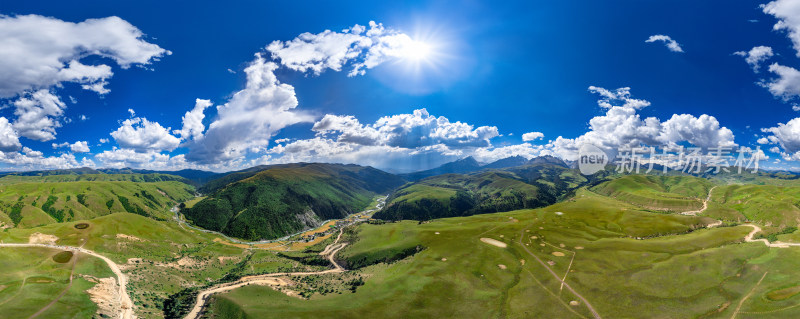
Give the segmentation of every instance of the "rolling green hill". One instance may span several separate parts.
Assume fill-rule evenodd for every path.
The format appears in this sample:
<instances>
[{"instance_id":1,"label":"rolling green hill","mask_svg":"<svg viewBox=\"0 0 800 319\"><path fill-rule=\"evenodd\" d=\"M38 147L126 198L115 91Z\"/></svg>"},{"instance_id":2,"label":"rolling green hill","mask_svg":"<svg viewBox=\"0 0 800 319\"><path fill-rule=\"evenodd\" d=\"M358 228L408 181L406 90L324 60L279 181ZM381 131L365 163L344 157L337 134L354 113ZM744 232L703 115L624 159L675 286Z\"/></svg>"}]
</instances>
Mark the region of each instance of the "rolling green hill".
<instances>
[{"instance_id":1,"label":"rolling green hill","mask_svg":"<svg viewBox=\"0 0 800 319\"><path fill-rule=\"evenodd\" d=\"M759 243L739 243L751 229L745 226L701 228L710 221L705 217L655 213L580 188L572 199L545 208L441 219L422 224L408 221L376 225L363 224L354 229L350 244L339 253L339 258L358 269L350 272L364 278L363 286L341 293L328 293L323 289L334 275L318 276L310 285L296 284L292 290L312 296L307 300L290 296L269 287L252 285L214 296L210 312L212 318L505 318L593 318L589 305L603 318L730 318L735 312L776 311L773 318L794 318L799 314L796 297L771 300L766 298L798 284L795 278L800 272L792 260L800 253L795 249L770 249ZM753 294L738 311L736 305L749 294ZM501 247L486 243L482 238L494 239Z\"/></svg>"},{"instance_id":2,"label":"rolling green hill","mask_svg":"<svg viewBox=\"0 0 800 319\"><path fill-rule=\"evenodd\" d=\"M777 228L796 227L800 224L800 187L796 187L768 185L727 185L718 187L713 192L708 209L703 213L714 218L739 222L752 221L764 226Z\"/></svg>"},{"instance_id":3,"label":"rolling green hill","mask_svg":"<svg viewBox=\"0 0 800 319\"><path fill-rule=\"evenodd\" d=\"M19 176L7 176L0 178L0 221L7 227L31 227L67 221L89 219L117 212L125 212L165 219L167 210L177 203L193 197L194 187L181 182L182 178L175 176L159 174L139 174L101 175L88 174L82 175Z\"/></svg>"},{"instance_id":4,"label":"rolling green hill","mask_svg":"<svg viewBox=\"0 0 800 319\"><path fill-rule=\"evenodd\" d=\"M702 202L707 196L714 184L706 179L689 176L665 176L643 175L629 175L614 179L591 188L592 191L630 203L646 209L669 212L679 212L702 209Z\"/></svg>"},{"instance_id":5,"label":"rolling green hill","mask_svg":"<svg viewBox=\"0 0 800 319\"><path fill-rule=\"evenodd\" d=\"M323 220L341 218L365 208L376 194L383 194L402 184L403 180L396 176L373 168L354 165L326 164L313 163L311 164L292 164L275 166L228 185L211 194L191 207L182 210L186 217L200 227L225 233L230 236L253 240L278 238L317 225Z\"/></svg>"},{"instance_id":6,"label":"rolling green hill","mask_svg":"<svg viewBox=\"0 0 800 319\"><path fill-rule=\"evenodd\" d=\"M509 168L504 170L487 170L469 175L449 174L430 177L414 183L407 184L393 193L388 200L385 208L372 217L379 219L394 220L410 219L421 220L507 211L517 209L542 207L554 203L563 196L589 180L575 171L558 165L541 164Z\"/></svg>"}]
</instances>

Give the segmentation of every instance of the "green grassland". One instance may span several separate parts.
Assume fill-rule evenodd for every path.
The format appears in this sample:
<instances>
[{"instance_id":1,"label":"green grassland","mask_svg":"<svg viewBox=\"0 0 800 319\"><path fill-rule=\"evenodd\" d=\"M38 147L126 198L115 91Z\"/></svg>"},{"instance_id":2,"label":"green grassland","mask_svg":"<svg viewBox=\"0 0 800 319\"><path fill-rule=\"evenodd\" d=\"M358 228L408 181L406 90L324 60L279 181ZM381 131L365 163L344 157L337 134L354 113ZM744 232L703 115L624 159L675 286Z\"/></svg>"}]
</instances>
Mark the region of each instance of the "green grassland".
<instances>
[{"instance_id":1,"label":"green grassland","mask_svg":"<svg viewBox=\"0 0 800 319\"><path fill-rule=\"evenodd\" d=\"M0 178L0 185L11 184L37 182L65 182L88 181L118 181L141 182L154 182L177 181L189 184L189 181L183 177L165 174L152 173L150 174L87 174L77 175L73 174L59 175L33 176L7 175Z\"/></svg>"},{"instance_id":2,"label":"green grassland","mask_svg":"<svg viewBox=\"0 0 800 319\"><path fill-rule=\"evenodd\" d=\"M82 276L87 275L103 278L113 276L111 272L101 260L88 256L72 256L64 262L58 262L53 258L59 254L60 250L41 248L1 248L0 253L0 266L3 270L0 274L0 313L5 317L26 318L43 308L64 290L67 292L51 307L39 315L44 318L90 318L97 311L97 307L84 291L95 285ZM69 278L73 267L75 267L75 274L71 287L69 283Z\"/></svg>"},{"instance_id":3,"label":"green grassland","mask_svg":"<svg viewBox=\"0 0 800 319\"><path fill-rule=\"evenodd\" d=\"M307 300L290 297L266 287L248 286L215 297L209 318L405 318L409 317L510 318L590 318L591 314L582 301L573 307L569 302L580 300L561 285L533 256L552 263L551 268L588 301L605 318L730 318L744 296L753 289L753 295L742 303L739 316L750 317L753 313L774 311L773 317L792 317L800 315L800 299L795 292L800 284L800 269L792 266L800 255L800 249L771 249L760 243L742 243L742 239L751 229L743 226L700 228L712 221L704 217L658 213L583 189L571 199L545 208L432 220L422 224L410 221L380 224L361 224L354 232L351 244L340 253L340 258L360 267L356 270L366 283L352 292L313 295ZM507 248L496 247L479 241L484 236L507 243ZM414 255L403 258L411 249ZM764 281L756 284L765 273Z\"/></svg>"},{"instance_id":4,"label":"green grassland","mask_svg":"<svg viewBox=\"0 0 800 319\"><path fill-rule=\"evenodd\" d=\"M713 187L713 183L706 179L689 176L665 176L643 175L630 175L614 179L591 188L594 192L616 198L627 203L631 203L646 209L669 212L679 212L702 209L702 201L706 198L709 190Z\"/></svg>"},{"instance_id":5,"label":"green grassland","mask_svg":"<svg viewBox=\"0 0 800 319\"><path fill-rule=\"evenodd\" d=\"M517 209L542 207L554 203L589 180L575 171L561 166L545 164L538 164L510 168L501 170L488 170L467 175L461 174L448 174L431 177L406 185L395 191L388 200L385 208L373 216L376 218L390 220L427 220L439 218L508 211Z\"/></svg>"},{"instance_id":6,"label":"green grassland","mask_svg":"<svg viewBox=\"0 0 800 319\"><path fill-rule=\"evenodd\" d=\"M775 182L756 185L722 185L736 179L706 179L688 176L583 176L570 169L548 165L529 165L466 175L448 174L404 185L388 199L391 203L428 201L452 207L466 207L471 216L427 215L419 221L384 222L377 219L345 230L344 240L349 243L335 258L350 271L343 273L290 278L301 298L288 296L267 286L250 285L213 297L207 317L214 318L477 318L592 318L588 306L549 272L553 270L605 318L730 318L739 307L737 318L762 317L800 317L800 248L769 248L761 243L743 243L743 237L752 229L737 222L754 221L779 240L800 242L800 235L790 227L798 226L800 189L790 177ZM188 210L225 201L232 206L230 219L280 229L269 221L242 217L251 213L303 211L310 207L319 218L335 217L371 204L375 195L400 184L398 180L374 182L385 175L360 166L297 164L255 173L202 198L194 198L194 188L177 180L162 180L100 175L99 180L76 180L78 176L7 176L0 179L0 222L13 227L0 231L1 242L27 242L33 233L58 236L57 244L83 247L113 259L130 278L129 289L139 318L175 316L192 304L196 290L246 275L291 271L316 271L330 266L317 254L334 241L331 237L300 252L275 252L224 244L220 236L188 229L171 220L168 208L181 201ZM84 292L94 285L83 276L104 277L113 276L101 260L84 256L73 258L48 249L0 248L0 311L19 311L25 318L62 293L72 265L57 261L74 260L77 276L67 293L42 318L89 318L98 310ZM708 209L697 217L671 213L699 209L711 188L715 186ZM507 244L504 249L479 241L485 236ZM728 222L719 227L704 228L718 219Z\"/></svg>"},{"instance_id":7,"label":"green grassland","mask_svg":"<svg viewBox=\"0 0 800 319\"><path fill-rule=\"evenodd\" d=\"M193 197L194 188L180 181L181 177L159 174L90 175L55 175L39 177L33 176L6 176L0 179L0 222L9 227L19 227L26 228L68 221L89 219L117 212L128 212L156 218L166 218L168 209L178 203Z\"/></svg>"},{"instance_id":8,"label":"green grassland","mask_svg":"<svg viewBox=\"0 0 800 319\"><path fill-rule=\"evenodd\" d=\"M38 233L58 236L57 245L83 246L111 259L118 264L130 278L128 289L136 306L136 315L141 318L163 318L163 303L171 296L188 288L205 286L231 274L236 276L292 270L314 270L322 267L307 266L279 256L275 252L240 248L216 242L218 236L186 229L171 221L161 221L131 213L116 213L87 220L59 223L31 228L12 228L0 233L0 241L27 243L31 234ZM109 277L107 270L101 271L86 269L85 274L97 277ZM46 318L71 318L88 316L53 315ZM75 224L88 223L88 228L76 229ZM56 294L42 294L42 299L53 298ZM92 285L83 288L74 292L79 295ZM27 257L20 256L13 260L29 261ZM0 248L0 253L4 253L8 248Z\"/></svg>"},{"instance_id":9,"label":"green grassland","mask_svg":"<svg viewBox=\"0 0 800 319\"><path fill-rule=\"evenodd\" d=\"M703 214L717 219L735 222L751 221L764 226L765 233L775 233L791 227L797 227L800 223L800 186L752 185L724 185L716 188L713 192L708 208Z\"/></svg>"}]
</instances>

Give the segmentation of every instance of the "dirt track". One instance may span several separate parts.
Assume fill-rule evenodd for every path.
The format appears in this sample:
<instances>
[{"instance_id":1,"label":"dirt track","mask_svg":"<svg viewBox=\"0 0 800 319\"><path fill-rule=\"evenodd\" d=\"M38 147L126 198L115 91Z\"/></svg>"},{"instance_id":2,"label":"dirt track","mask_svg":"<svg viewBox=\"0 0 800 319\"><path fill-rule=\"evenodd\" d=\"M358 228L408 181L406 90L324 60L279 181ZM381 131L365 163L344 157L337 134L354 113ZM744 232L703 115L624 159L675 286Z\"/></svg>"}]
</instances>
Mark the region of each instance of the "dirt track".
<instances>
[{"instance_id":1,"label":"dirt track","mask_svg":"<svg viewBox=\"0 0 800 319\"><path fill-rule=\"evenodd\" d=\"M682 212L681 214L685 215L689 215L693 216L706 210L708 206L708 201L710 200L713 190L718 186L715 186L708 190L710 191L709 192L707 198L703 201L703 205L702 209L694 211L690 211Z\"/></svg>"},{"instance_id":2,"label":"dirt track","mask_svg":"<svg viewBox=\"0 0 800 319\"><path fill-rule=\"evenodd\" d=\"M283 276L302 276L344 272L346 270L338 264L334 258L335 254L348 244L342 243L338 243L341 238L343 230L340 230L339 234L334 242L326 247L319 255L326 256L334 268L323 271L311 272L291 272L275 273L253 276L244 277L234 282L221 284L199 292L197 296L195 305L185 318L190 319L200 318L203 310L210 296L214 294L232 290L244 286L252 284L268 284L273 280L272 277Z\"/></svg>"},{"instance_id":3,"label":"dirt track","mask_svg":"<svg viewBox=\"0 0 800 319\"><path fill-rule=\"evenodd\" d=\"M133 311L133 304L131 299L127 292L127 276L122 273L117 264L108 258L90 250L80 247L79 247L45 244L5 243L0 243L0 247L13 247L17 248L34 247L38 247L73 251L71 252L85 254L102 259L117 277L119 286L119 290L120 302L122 306L119 317L121 319L131 319L135 318Z\"/></svg>"}]
</instances>

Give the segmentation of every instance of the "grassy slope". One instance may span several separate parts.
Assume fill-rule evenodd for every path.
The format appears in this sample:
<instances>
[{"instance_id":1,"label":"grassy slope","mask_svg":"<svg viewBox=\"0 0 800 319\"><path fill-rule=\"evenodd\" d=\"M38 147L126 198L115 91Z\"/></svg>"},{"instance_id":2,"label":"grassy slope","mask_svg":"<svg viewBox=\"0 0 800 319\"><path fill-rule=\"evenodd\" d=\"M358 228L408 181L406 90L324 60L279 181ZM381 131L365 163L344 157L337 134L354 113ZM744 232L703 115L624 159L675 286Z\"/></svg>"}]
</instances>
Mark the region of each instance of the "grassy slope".
<instances>
[{"instance_id":1,"label":"grassy slope","mask_svg":"<svg viewBox=\"0 0 800 319\"><path fill-rule=\"evenodd\" d=\"M542 260L554 262L553 269L560 276L565 275L574 251L575 257L566 281L585 297L605 317L635 318L730 317L739 300L750 290L766 271L770 271L754 294L742 307L742 311L770 311L797 304L800 296L772 302L763 298L767 293L800 285L800 272L789 258L800 258L800 251L793 249L769 249L759 243L739 243L750 228L742 226L705 229L686 232L710 220L698 217L650 213L636 206L581 189L574 199L540 209L442 219L423 224L406 222L358 226L358 240L341 253L343 259L366 255L384 256L388 251L418 245L426 248L410 258L389 265L379 264L358 270L368 276L367 283L352 294L315 295L308 301L286 296L269 288L249 286L218 297L225 300L225 314L245 314L250 318L350 318L457 317L461 318L510 317L570 318L591 315L584 306L569 306L567 302L578 299L565 290L560 292L560 284L523 249L523 244ZM506 242L510 247L503 249L479 242L483 236ZM800 308L790 308L778 313L785 318L800 315ZM644 241L631 238L658 236ZM554 256L551 252L563 252L565 257Z\"/></svg>"},{"instance_id":2,"label":"grassy slope","mask_svg":"<svg viewBox=\"0 0 800 319\"><path fill-rule=\"evenodd\" d=\"M752 185L728 185L721 186L714 190L708 209L705 214L715 218L739 222L752 221L762 225L778 228L797 226L800 221L800 187L796 186Z\"/></svg>"},{"instance_id":3,"label":"grassy slope","mask_svg":"<svg viewBox=\"0 0 800 319\"><path fill-rule=\"evenodd\" d=\"M14 317L25 318L31 315L49 303L53 298L66 288L72 265L72 261L65 263L57 263L52 258L59 250L41 248L2 248L0 252L0 266L3 270L0 276L0 312L7 314L14 314ZM108 277L113 275L106 265L95 258L91 258L84 256L79 256L75 265L76 271L72 286L59 302L41 315L42 317L53 318L63 317L84 318L91 317L97 308L84 291L94 285L81 277L81 275L91 275L101 277Z\"/></svg>"},{"instance_id":4,"label":"grassy slope","mask_svg":"<svg viewBox=\"0 0 800 319\"><path fill-rule=\"evenodd\" d=\"M0 217L0 221L9 226L33 227L63 221L88 219L116 212L128 211L150 216L165 217L165 212L177 202L183 201L192 197L194 188L179 181L179 177L158 174L142 175L135 174L127 175L57 175L41 177L19 176L7 176L0 179ZM127 200L127 205L122 204Z\"/></svg>"},{"instance_id":5,"label":"grassy slope","mask_svg":"<svg viewBox=\"0 0 800 319\"><path fill-rule=\"evenodd\" d=\"M236 264L252 253L243 275L290 270L296 266L307 269L293 261L280 257L269 251L251 251L215 242L218 236L184 229L173 222L160 221L129 213L116 213L85 221L67 222L26 229L16 228L0 232L0 239L4 242L27 242L30 235L34 233L52 234L59 237L57 244L78 246L85 242L84 247L108 257L126 269L130 282L128 289L137 307L136 313L139 318L162 318L161 305L167 297L188 287L205 285L209 279L213 281L223 277L235 268ZM88 269L83 273L105 278L111 275L101 271ZM70 310L62 315L46 316L50 318L73 318ZM89 227L83 230L73 227L79 223L89 223ZM89 285L75 292L75 296L82 296ZM46 271L32 270L32 274L47 275ZM42 294L41 299L53 298L55 294ZM77 306L81 303L66 303L65 307ZM0 303L7 301L0 290ZM129 261L129 258L142 258L141 262ZM6 252L7 248L0 248L0 256ZM27 257L18 260L29 262ZM136 238L121 237L117 234ZM181 260L188 263L180 265Z\"/></svg>"},{"instance_id":6,"label":"grassy slope","mask_svg":"<svg viewBox=\"0 0 800 319\"><path fill-rule=\"evenodd\" d=\"M702 202L707 196L709 189L713 187L712 183L706 179L688 176L664 176L642 175L630 175L621 177L593 187L592 190L600 194L606 195L647 209L659 211L677 212L702 209Z\"/></svg>"},{"instance_id":7,"label":"grassy slope","mask_svg":"<svg viewBox=\"0 0 800 319\"><path fill-rule=\"evenodd\" d=\"M186 217L201 227L222 232L232 236L253 240L278 238L314 225L322 220L340 218L364 208L369 204L376 193L384 193L402 183L398 177L372 168L353 165L323 164L304 164L275 167L229 185L194 204L191 208L184 210ZM305 214L303 218L297 216Z\"/></svg>"},{"instance_id":8,"label":"grassy slope","mask_svg":"<svg viewBox=\"0 0 800 319\"><path fill-rule=\"evenodd\" d=\"M500 170L490 170L468 175L450 174L431 177L417 182L408 184L398 190L389 198L385 209L375 214L375 218L391 220L411 219L416 220L427 220L436 218L460 216L511 210L516 209L540 207L554 203L568 192L586 182L587 179L573 171L560 166L550 165L530 165Z\"/></svg>"}]
</instances>

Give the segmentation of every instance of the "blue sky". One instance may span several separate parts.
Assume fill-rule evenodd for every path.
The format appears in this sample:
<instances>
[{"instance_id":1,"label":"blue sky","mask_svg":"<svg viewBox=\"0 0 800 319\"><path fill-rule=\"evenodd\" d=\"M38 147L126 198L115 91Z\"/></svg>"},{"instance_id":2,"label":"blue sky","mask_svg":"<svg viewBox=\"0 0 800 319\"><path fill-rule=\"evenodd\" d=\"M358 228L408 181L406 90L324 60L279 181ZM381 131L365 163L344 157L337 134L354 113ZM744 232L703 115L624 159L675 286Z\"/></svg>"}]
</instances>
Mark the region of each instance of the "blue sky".
<instances>
[{"instance_id":1,"label":"blue sky","mask_svg":"<svg viewBox=\"0 0 800 319\"><path fill-rule=\"evenodd\" d=\"M86 65L108 65L113 75L104 77L105 94L80 87L89 80L40 80L0 94L9 134L18 136L18 143L8 142L2 164L5 169L30 169L91 165L101 167L194 168L225 170L260 164L301 160L360 163L398 171L422 169L469 155L486 162L509 155L531 156L553 154L567 158L577 142L594 142L610 148L625 144L656 143L705 146L717 143L764 149L772 165L791 168L800 156L800 120L791 125L798 114L792 109L800 89L789 70L783 75L768 69L774 63L790 68L800 67L792 36L800 11L780 0L771 15L760 6L770 1L685 1L503 2L491 1L387 3L374 1L341 3L248 1L232 3L129 1L65 3L61 1L4 2L0 7L6 23L0 26L0 41L53 41L34 31L45 22L81 23L88 19L121 18L110 26L131 33L126 24L142 32L106 45L105 50L130 49L129 42L136 39L166 51L159 54L137 52L139 59L124 68L118 55L33 45L24 48L33 52L4 52L6 61L32 61L31 56L61 54L59 61L66 66L73 58ZM357 24L369 28L370 20L384 25L386 35L403 35L428 47L428 54L420 60L392 53L359 76L347 76L354 64L364 60L366 53L345 62L340 71L327 67L320 72L294 70L280 59L265 47L274 41L290 41L306 31L316 36L327 29L339 33ZM228 123L216 109L248 86L245 69L254 63L255 53L262 53L265 62L278 64L272 72L280 83L292 86L297 105L281 115L272 115L274 109L254 110L259 105L245 105L253 121L270 124L252 136L243 136L232 151L208 155L233 144L209 144L214 134L221 142L240 132L220 128L218 133L204 132L215 122ZM616 95L609 102L618 107L628 99L649 100L650 106L635 109L636 116L611 126L655 116L662 127L675 114L687 114L693 117L674 121L655 135L610 138L611 131L590 127L590 120L599 116L611 120L610 109L597 105L603 94L589 91L590 85L613 91L629 86L630 96ZM36 136L18 118L29 111L14 104L43 89L64 102L60 112L49 115L52 137ZM196 99L208 99L211 106L203 110L203 129L190 139L180 136L184 115L195 106ZM773 55L758 63L758 73L737 53L758 46L769 46ZM21 69L0 64L0 87L16 87ZM661 42L644 42L652 35L666 35L677 42L684 52L673 52ZM81 44L95 32L87 27L66 35ZM146 130L143 119L172 130ZM543 138L523 142L522 135L541 131ZM41 21L20 21L19 16L42 15ZM23 22L30 34L9 32ZM90 151L69 147L84 140ZM773 30L777 21L784 21L788 28ZM648 130L652 126L634 124L633 130ZM378 125L379 118L393 116L394 120ZM762 81L779 85L772 93ZM119 131L129 119L130 131ZM173 137L153 137L158 133L170 133ZM420 119L429 121L422 126L413 126ZM358 123L345 123L348 115Z\"/></svg>"}]
</instances>

